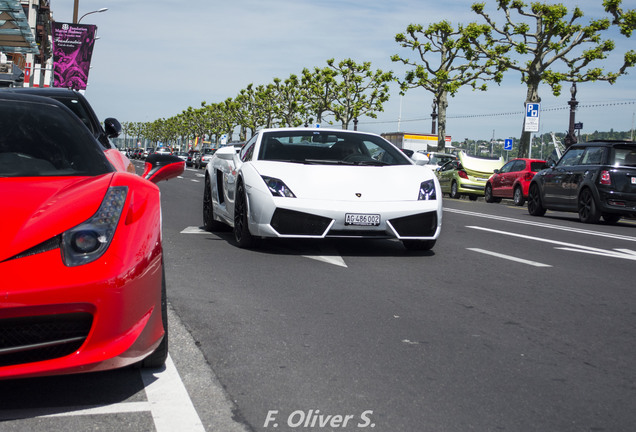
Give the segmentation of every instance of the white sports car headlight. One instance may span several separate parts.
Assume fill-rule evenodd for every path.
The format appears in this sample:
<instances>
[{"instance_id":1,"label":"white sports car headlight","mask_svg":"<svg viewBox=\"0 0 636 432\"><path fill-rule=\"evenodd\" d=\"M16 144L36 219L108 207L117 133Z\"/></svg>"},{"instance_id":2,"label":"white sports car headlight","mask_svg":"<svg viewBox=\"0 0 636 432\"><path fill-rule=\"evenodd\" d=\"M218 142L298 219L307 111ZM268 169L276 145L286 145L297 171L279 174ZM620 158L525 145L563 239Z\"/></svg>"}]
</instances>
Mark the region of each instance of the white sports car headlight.
<instances>
[{"instance_id":1,"label":"white sports car headlight","mask_svg":"<svg viewBox=\"0 0 636 432\"><path fill-rule=\"evenodd\" d=\"M127 194L128 187L110 187L107 192L97 212L90 218L83 223L63 233L62 240L62 257L65 265L71 267L85 264L96 260L107 250L113 237L123 209Z\"/></svg>"},{"instance_id":2,"label":"white sports car headlight","mask_svg":"<svg viewBox=\"0 0 636 432\"><path fill-rule=\"evenodd\" d=\"M419 193L418 200L436 200L436 192L434 180L430 179L421 183Z\"/></svg>"},{"instance_id":3,"label":"white sports car headlight","mask_svg":"<svg viewBox=\"0 0 636 432\"><path fill-rule=\"evenodd\" d=\"M266 176L262 176L262 177L269 189L273 196L292 198L297 198L294 194L289 188L283 181L279 179Z\"/></svg>"}]
</instances>

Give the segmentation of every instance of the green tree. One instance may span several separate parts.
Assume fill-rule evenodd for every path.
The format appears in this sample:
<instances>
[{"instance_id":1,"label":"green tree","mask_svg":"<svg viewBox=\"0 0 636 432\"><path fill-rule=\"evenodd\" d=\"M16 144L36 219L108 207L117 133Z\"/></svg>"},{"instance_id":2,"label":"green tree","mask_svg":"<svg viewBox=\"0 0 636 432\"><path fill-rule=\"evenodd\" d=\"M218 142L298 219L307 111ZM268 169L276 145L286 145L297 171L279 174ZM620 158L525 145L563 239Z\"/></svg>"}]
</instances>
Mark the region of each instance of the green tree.
<instances>
[{"instance_id":1,"label":"green tree","mask_svg":"<svg viewBox=\"0 0 636 432\"><path fill-rule=\"evenodd\" d=\"M621 0L603 0L603 6L613 19L606 18L591 20L584 24L579 23L585 14L576 6L570 14L563 4L549 4L534 2L529 6L521 0L497 0L498 9L504 14L504 24L499 26L485 10L485 3L474 3L471 10L483 17L490 29L483 43L476 39L471 39L474 49L497 62L502 70L512 69L521 73L521 80L527 86L526 103L540 103L539 86L542 81L550 86L554 95L558 96L561 91L561 82L571 82L606 81L613 84L619 76L625 73L626 69L636 64L636 52L631 50L624 54L623 65L615 72L605 72L603 68L590 66L606 58L615 47L614 40L602 39L602 35L608 31L613 24L618 26L622 34L629 37L636 24L636 14L633 10L625 12L620 8ZM519 152L520 157L527 157L530 141L530 133L522 131ZM513 19L514 12L519 16L518 20Z\"/></svg>"},{"instance_id":2,"label":"green tree","mask_svg":"<svg viewBox=\"0 0 636 432\"><path fill-rule=\"evenodd\" d=\"M474 89L487 90L486 81L494 80L499 83L503 75L499 69L494 67L495 63L484 55L472 49L469 39L477 40L487 32L488 26L474 24L466 29L460 25L455 29L447 20L429 25L426 29L420 24L410 24L405 33L396 34L395 39L401 46L417 53L419 59L413 60L395 55L391 57L392 61L399 62L411 67L403 80L398 80L403 93L408 89L421 87L433 93L435 103L438 108L438 151L445 151L446 117L448 105L448 96L454 96L461 87L471 85Z\"/></svg>"},{"instance_id":3,"label":"green tree","mask_svg":"<svg viewBox=\"0 0 636 432\"><path fill-rule=\"evenodd\" d=\"M350 122L364 115L373 118L377 118L376 112L383 112L383 105L390 97L388 83L394 80L393 73L380 70L372 71L370 62L365 62L357 65L352 59L346 59L335 65L334 58L327 61L328 66L336 72L335 97L327 111L330 111L341 124L343 129L348 129Z\"/></svg>"},{"instance_id":4,"label":"green tree","mask_svg":"<svg viewBox=\"0 0 636 432\"><path fill-rule=\"evenodd\" d=\"M318 124L322 123L324 119L323 117L327 112L336 99L337 95L336 80L337 70L327 67L322 68L314 67L313 71L304 68L301 75L302 98L306 108L305 113L305 123L309 124L313 123L314 117L310 116L315 115L315 119Z\"/></svg>"}]
</instances>

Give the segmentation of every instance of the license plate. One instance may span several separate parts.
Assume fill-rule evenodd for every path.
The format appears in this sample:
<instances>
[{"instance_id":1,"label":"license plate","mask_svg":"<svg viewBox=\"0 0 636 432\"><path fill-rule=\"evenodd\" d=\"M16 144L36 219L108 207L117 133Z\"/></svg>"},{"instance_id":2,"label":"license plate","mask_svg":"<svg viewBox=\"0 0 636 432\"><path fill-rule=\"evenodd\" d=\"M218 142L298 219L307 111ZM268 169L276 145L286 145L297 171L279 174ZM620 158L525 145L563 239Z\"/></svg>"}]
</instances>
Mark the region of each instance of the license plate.
<instances>
[{"instance_id":1,"label":"license plate","mask_svg":"<svg viewBox=\"0 0 636 432\"><path fill-rule=\"evenodd\" d=\"M347 213L345 216L345 225L368 226L376 226L380 225L380 214L355 214Z\"/></svg>"}]
</instances>

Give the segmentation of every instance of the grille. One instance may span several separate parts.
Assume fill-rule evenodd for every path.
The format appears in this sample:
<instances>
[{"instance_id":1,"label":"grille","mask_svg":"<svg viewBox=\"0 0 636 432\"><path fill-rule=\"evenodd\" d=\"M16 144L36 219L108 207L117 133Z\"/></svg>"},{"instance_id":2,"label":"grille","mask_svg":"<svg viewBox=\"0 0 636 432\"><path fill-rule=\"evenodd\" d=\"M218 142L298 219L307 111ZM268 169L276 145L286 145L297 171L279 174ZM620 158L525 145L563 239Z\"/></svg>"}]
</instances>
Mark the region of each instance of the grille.
<instances>
[{"instance_id":1,"label":"grille","mask_svg":"<svg viewBox=\"0 0 636 432\"><path fill-rule=\"evenodd\" d=\"M368 238L389 238L394 236L392 235L388 235L385 231L373 230L362 230L358 229L340 230L335 230L333 229L328 232L328 237L335 237Z\"/></svg>"},{"instance_id":2,"label":"grille","mask_svg":"<svg viewBox=\"0 0 636 432\"><path fill-rule=\"evenodd\" d=\"M286 209L276 209L270 223L273 228L281 235L305 235L320 236L325 232L332 220L328 218Z\"/></svg>"},{"instance_id":3,"label":"grille","mask_svg":"<svg viewBox=\"0 0 636 432\"><path fill-rule=\"evenodd\" d=\"M437 212L427 212L429 213L424 213L393 219L389 221L394 228L398 233L400 237L429 237L434 235L437 228Z\"/></svg>"},{"instance_id":4,"label":"grille","mask_svg":"<svg viewBox=\"0 0 636 432\"><path fill-rule=\"evenodd\" d=\"M0 367L46 360L62 357L74 352L82 345L90 330L92 323L92 314L80 312L75 313L29 317L12 318L0 320Z\"/></svg>"}]
</instances>

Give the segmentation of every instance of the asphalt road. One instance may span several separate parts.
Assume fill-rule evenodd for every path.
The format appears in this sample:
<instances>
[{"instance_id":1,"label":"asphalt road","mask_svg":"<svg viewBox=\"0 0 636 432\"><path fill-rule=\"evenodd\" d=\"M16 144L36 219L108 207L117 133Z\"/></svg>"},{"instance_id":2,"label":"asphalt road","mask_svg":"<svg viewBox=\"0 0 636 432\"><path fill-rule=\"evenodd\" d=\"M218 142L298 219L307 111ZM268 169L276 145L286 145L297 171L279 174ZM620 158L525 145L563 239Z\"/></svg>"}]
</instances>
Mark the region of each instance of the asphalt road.
<instances>
[{"instance_id":1,"label":"asphalt road","mask_svg":"<svg viewBox=\"0 0 636 432\"><path fill-rule=\"evenodd\" d=\"M256 250L239 250L233 243L230 232L208 233L201 230L202 171L188 170L182 178L161 183L168 292L177 335L169 347L181 382L158 376L155 383L167 383L160 393L182 382L199 422L182 423L180 430L326 431L337 430L408 431L631 431L636 423L636 299L633 270L636 259L636 223L630 219L615 226L580 224L573 214L549 213L543 218L530 217L524 207L446 199L442 235L432 252L408 253L398 241L268 241ZM58 417L39 417L56 401L56 413L73 412L80 401L59 399L56 394L92 394L90 388L110 396L92 401L95 406L152 401L149 383L133 371L119 371L88 378L68 377L0 383L0 395L12 394L13 404L0 412L16 412L28 405L20 419L7 414L0 430L24 430L24 425L85 430L166 430L152 411Z\"/></svg>"}]
</instances>

